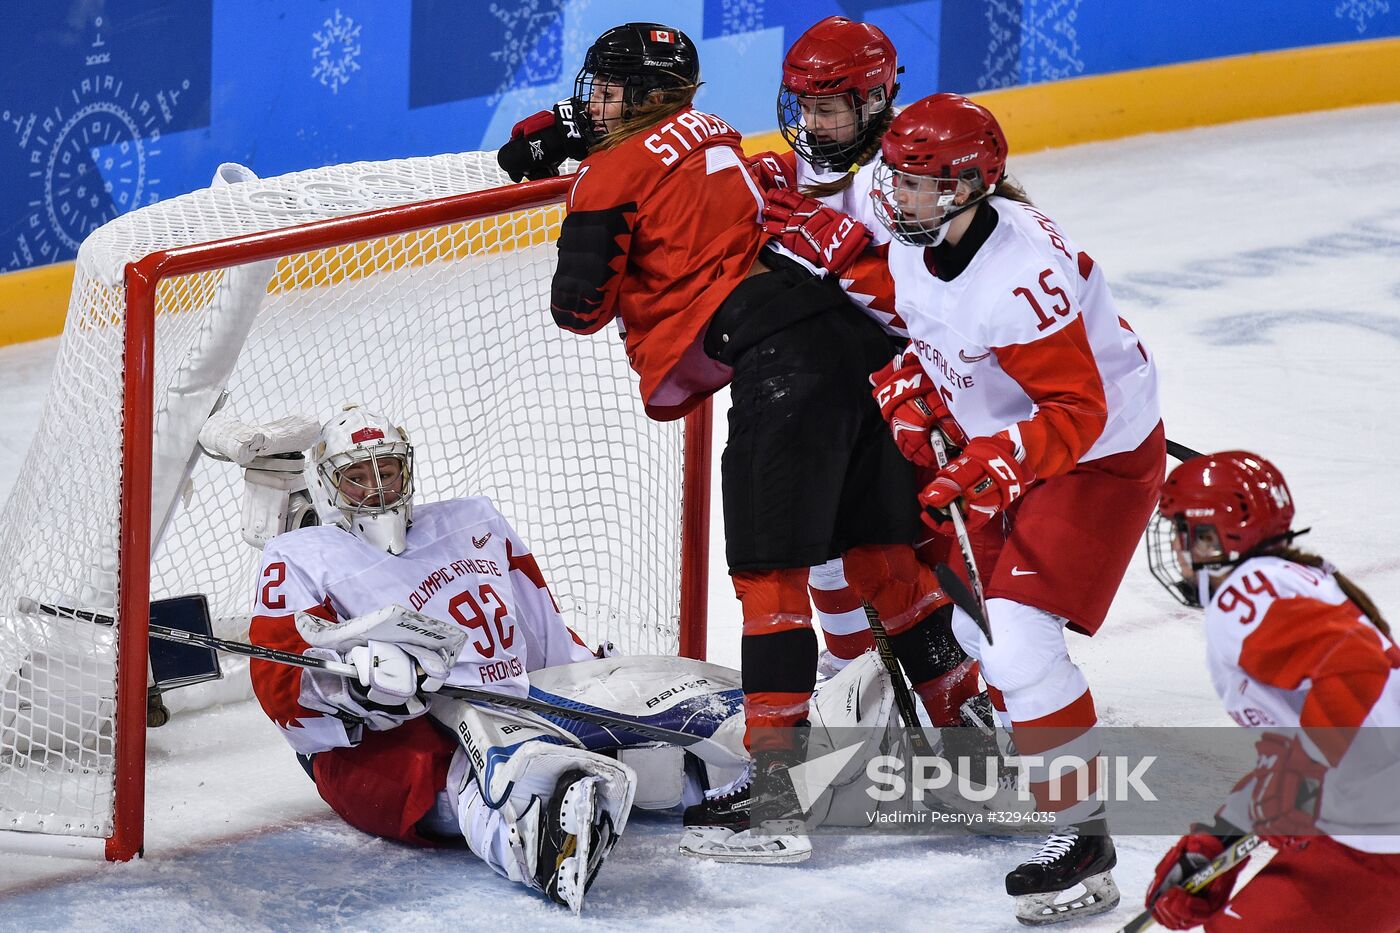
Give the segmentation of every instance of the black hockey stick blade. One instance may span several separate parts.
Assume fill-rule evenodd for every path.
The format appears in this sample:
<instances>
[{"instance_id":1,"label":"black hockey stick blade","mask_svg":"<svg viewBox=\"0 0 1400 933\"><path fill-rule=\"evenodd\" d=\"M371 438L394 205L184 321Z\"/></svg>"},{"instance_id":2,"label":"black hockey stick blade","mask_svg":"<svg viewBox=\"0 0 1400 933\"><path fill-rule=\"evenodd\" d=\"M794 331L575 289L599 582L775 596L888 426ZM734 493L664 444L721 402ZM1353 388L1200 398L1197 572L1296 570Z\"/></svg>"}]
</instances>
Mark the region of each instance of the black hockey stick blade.
<instances>
[{"instance_id":1,"label":"black hockey stick blade","mask_svg":"<svg viewBox=\"0 0 1400 933\"><path fill-rule=\"evenodd\" d=\"M954 604L972 618L982 632L988 644L992 644L993 640L989 623L982 611L982 606L955 571L949 565L940 563L934 566L935 575L942 587Z\"/></svg>"},{"instance_id":2,"label":"black hockey stick blade","mask_svg":"<svg viewBox=\"0 0 1400 933\"><path fill-rule=\"evenodd\" d=\"M1166 448L1168 455L1182 462L1202 455L1201 453L1193 449L1168 438L1166 441Z\"/></svg>"}]
</instances>

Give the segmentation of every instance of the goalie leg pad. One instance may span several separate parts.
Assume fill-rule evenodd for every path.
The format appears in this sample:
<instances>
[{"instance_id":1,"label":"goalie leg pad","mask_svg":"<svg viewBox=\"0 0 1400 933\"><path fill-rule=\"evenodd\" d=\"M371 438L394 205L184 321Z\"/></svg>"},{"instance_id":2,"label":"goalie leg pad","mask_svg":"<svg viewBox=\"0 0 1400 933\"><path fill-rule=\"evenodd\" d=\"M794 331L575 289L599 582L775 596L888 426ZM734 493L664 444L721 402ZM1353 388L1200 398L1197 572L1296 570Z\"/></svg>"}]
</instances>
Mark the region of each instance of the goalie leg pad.
<instances>
[{"instance_id":1,"label":"goalie leg pad","mask_svg":"<svg viewBox=\"0 0 1400 933\"><path fill-rule=\"evenodd\" d=\"M458 791L458 820L470 848L499 874L538 890L577 912L592 880L624 830L636 791L636 775L627 765L570 744L576 739L541 720L437 696L432 703L432 716L452 729L461 744L461 753L454 760L447 784Z\"/></svg>"}]
</instances>

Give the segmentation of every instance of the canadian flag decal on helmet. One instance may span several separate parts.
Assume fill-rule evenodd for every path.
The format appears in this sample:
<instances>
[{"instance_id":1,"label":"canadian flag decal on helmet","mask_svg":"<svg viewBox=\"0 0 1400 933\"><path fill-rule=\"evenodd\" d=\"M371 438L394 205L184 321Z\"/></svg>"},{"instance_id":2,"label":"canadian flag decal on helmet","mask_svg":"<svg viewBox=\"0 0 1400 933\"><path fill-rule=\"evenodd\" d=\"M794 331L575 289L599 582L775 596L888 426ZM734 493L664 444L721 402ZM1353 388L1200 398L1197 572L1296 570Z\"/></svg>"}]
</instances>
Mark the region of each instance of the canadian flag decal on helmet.
<instances>
[{"instance_id":1,"label":"canadian flag decal on helmet","mask_svg":"<svg viewBox=\"0 0 1400 933\"><path fill-rule=\"evenodd\" d=\"M673 31L667 30L650 30L650 41L656 42L674 44L675 40L675 35Z\"/></svg>"},{"instance_id":2,"label":"canadian flag decal on helmet","mask_svg":"<svg viewBox=\"0 0 1400 933\"><path fill-rule=\"evenodd\" d=\"M376 427L365 427L352 433L351 438L352 443L359 444L370 440L383 439L385 436L382 430Z\"/></svg>"}]
</instances>

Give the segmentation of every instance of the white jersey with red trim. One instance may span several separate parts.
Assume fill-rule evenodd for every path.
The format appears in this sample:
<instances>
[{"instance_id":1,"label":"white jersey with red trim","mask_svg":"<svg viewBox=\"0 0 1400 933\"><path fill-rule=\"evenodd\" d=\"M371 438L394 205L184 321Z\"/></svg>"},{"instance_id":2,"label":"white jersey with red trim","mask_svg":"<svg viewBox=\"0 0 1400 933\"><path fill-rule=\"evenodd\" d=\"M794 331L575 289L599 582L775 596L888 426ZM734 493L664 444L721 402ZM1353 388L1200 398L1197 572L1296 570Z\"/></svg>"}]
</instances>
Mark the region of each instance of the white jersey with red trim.
<instances>
[{"instance_id":1,"label":"white jersey with red trim","mask_svg":"<svg viewBox=\"0 0 1400 933\"><path fill-rule=\"evenodd\" d=\"M506 694L524 696L529 690L528 671L594 657L565 624L532 554L488 498L478 496L416 506L403 553L392 555L333 525L304 528L275 537L264 549L250 638L257 644L299 653L309 647L295 629L295 612L306 611L335 620L357 618L395 603L465 628L468 636L446 681L453 685L483 687ZM341 721L301 705L301 669L255 661L252 672L255 691L267 714L277 722L294 748L305 754L331 747L354 744L355 736L346 731Z\"/></svg>"},{"instance_id":2,"label":"white jersey with red trim","mask_svg":"<svg viewBox=\"0 0 1400 933\"><path fill-rule=\"evenodd\" d=\"M852 183L842 191L820 198L823 203L861 222L872 232L872 246L887 243L892 239L888 228L879 220L871 194L874 187L874 171L878 160L874 159L850 172L824 172L818 170L799 155L795 157L797 183L800 189L809 186L829 183L853 174Z\"/></svg>"},{"instance_id":3,"label":"white jersey with red trim","mask_svg":"<svg viewBox=\"0 0 1400 933\"><path fill-rule=\"evenodd\" d=\"M891 335L908 338L909 332L906 323L897 310L886 266L887 251L891 236L888 228L879 220L871 195L874 185L874 172L878 159L859 166L854 173L818 171L806 160L794 154L796 179L799 190L807 186L832 182L852 174L852 183L843 190L819 199L827 205L857 220L869 229L872 235L871 245L840 278L840 283L850 298Z\"/></svg>"},{"instance_id":4,"label":"white jersey with red trim","mask_svg":"<svg viewBox=\"0 0 1400 933\"><path fill-rule=\"evenodd\" d=\"M1216 586L1205 615L1208 662L1212 681L1230 716L1241 725L1292 734L1302 727L1310 755L1330 767L1324 779L1317 827L1350 847L1369 852L1400 852L1400 728L1400 651L1347 599L1332 573L1273 556L1247 560ZM1238 825L1248 826L1246 803L1250 787L1234 793L1224 815Z\"/></svg>"},{"instance_id":5,"label":"white jersey with red trim","mask_svg":"<svg viewBox=\"0 0 1400 933\"><path fill-rule=\"evenodd\" d=\"M894 282L897 312L908 325L912 345L968 438L1004 433L1024 451L1026 461L1041 478L1067 472L1074 464L1136 449L1161 421L1156 372L1151 355L1119 315L1102 270L1043 213L1029 206L993 195L985 202L997 215L996 226L965 268L949 282L939 279L929 267L929 250L895 241L889 245L888 265Z\"/></svg>"}]
</instances>

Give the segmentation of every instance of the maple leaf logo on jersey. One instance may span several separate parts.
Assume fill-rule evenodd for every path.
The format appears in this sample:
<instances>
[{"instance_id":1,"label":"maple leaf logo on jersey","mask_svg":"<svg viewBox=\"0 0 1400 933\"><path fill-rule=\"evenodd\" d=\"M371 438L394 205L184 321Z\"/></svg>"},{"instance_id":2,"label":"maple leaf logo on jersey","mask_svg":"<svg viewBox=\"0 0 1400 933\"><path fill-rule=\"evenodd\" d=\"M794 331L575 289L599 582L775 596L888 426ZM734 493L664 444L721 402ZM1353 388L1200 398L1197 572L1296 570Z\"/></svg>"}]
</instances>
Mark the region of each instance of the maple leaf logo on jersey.
<instances>
[{"instance_id":1,"label":"maple leaf logo on jersey","mask_svg":"<svg viewBox=\"0 0 1400 933\"><path fill-rule=\"evenodd\" d=\"M472 540L473 545L478 549L483 548L490 539L493 533L489 532L480 538L473 537Z\"/></svg>"}]
</instances>

